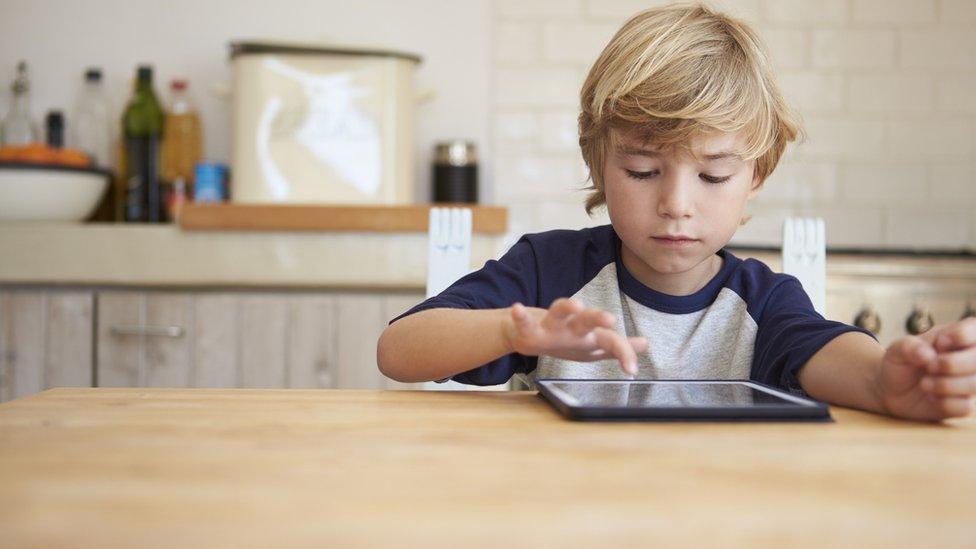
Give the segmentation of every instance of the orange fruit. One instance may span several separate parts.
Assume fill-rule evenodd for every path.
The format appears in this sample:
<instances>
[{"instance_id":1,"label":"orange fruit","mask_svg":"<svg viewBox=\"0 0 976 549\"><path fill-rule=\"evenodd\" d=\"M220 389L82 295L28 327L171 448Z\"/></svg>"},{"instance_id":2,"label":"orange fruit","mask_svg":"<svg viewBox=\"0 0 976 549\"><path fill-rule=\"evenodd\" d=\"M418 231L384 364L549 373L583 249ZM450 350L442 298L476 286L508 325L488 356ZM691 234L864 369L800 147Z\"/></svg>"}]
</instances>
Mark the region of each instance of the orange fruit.
<instances>
[{"instance_id":1,"label":"orange fruit","mask_svg":"<svg viewBox=\"0 0 976 549\"><path fill-rule=\"evenodd\" d=\"M15 161L21 147L13 145L9 145L0 147L0 162L11 162Z\"/></svg>"},{"instance_id":2,"label":"orange fruit","mask_svg":"<svg viewBox=\"0 0 976 549\"><path fill-rule=\"evenodd\" d=\"M15 158L16 161L41 164L54 162L55 158L55 151L43 143L35 142L21 147Z\"/></svg>"},{"instance_id":3,"label":"orange fruit","mask_svg":"<svg viewBox=\"0 0 976 549\"><path fill-rule=\"evenodd\" d=\"M87 167L91 164L90 159L85 153L77 149L65 148L54 151L54 161L60 165L78 167Z\"/></svg>"}]
</instances>

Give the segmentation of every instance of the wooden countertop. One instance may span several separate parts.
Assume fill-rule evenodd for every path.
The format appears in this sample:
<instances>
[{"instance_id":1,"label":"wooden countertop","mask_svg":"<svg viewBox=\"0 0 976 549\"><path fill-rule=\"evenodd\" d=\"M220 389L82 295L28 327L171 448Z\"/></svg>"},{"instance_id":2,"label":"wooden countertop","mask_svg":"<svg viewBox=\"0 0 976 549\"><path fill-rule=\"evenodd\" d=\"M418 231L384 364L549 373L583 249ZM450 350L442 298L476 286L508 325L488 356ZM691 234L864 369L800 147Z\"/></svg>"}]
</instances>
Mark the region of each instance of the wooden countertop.
<instances>
[{"instance_id":1,"label":"wooden countertop","mask_svg":"<svg viewBox=\"0 0 976 549\"><path fill-rule=\"evenodd\" d=\"M219 287L375 289L423 289L426 281L428 237L425 232L271 231L184 231L177 225L33 223L4 223L0 230L0 284L102 285L148 287ZM508 246L501 237L480 233L471 238L471 268L479 268L487 259L497 258Z\"/></svg>"},{"instance_id":2,"label":"wooden countertop","mask_svg":"<svg viewBox=\"0 0 976 549\"><path fill-rule=\"evenodd\" d=\"M563 420L533 393L202 389L55 389L0 405L0 546L189 547L519 546L773 546L972 546L976 487L976 418L940 425L916 424L835 407L833 424L705 424L577 423Z\"/></svg>"},{"instance_id":3,"label":"wooden countertop","mask_svg":"<svg viewBox=\"0 0 976 549\"><path fill-rule=\"evenodd\" d=\"M462 207L472 210L472 233L503 234L507 231L507 209L503 207L466 204L424 204L395 206L335 205L297 205L188 203L184 208L180 221L181 228L187 230L241 230L276 231L427 232L430 208L435 207Z\"/></svg>"}]
</instances>

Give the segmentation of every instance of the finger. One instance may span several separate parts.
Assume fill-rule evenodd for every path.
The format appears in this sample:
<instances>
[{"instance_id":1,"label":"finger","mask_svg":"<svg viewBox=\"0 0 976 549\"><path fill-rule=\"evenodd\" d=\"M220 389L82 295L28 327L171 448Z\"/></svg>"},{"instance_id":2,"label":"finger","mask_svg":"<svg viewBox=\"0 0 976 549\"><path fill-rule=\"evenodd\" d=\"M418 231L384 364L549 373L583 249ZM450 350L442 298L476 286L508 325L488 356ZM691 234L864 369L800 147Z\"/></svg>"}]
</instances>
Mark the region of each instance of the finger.
<instances>
[{"instance_id":1,"label":"finger","mask_svg":"<svg viewBox=\"0 0 976 549\"><path fill-rule=\"evenodd\" d=\"M582 303L577 300L569 298L559 298L552 303L549 308L549 317L557 320L561 320L584 309Z\"/></svg>"},{"instance_id":2,"label":"finger","mask_svg":"<svg viewBox=\"0 0 976 549\"><path fill-rule=\"evenodd\" d=\"M919 337L910 335L899 339L892 344L887 351L896 362L912 365L922 368L931 368L937 359L937 354L931 344Z\"/></svg>"},{"instance_id":3,"label":"finger","mask_svg":"<svg viewBox=\"0 0 976 549\"><path fill-rule=\"evenodd\" d=\"M956 376L972 374L976 373L976 346L959 351L951 352L941 354L927 367L930 373L943 375Z\"/></svg>"},{"instance_id":4,"label":"finger","mask_svg":"<svg viewBox=\"0 0 976 549\"><path fill-rule=\"evenodd\" d=\"M966 375L962 376L924 376L920 382L921 388L927 393L934 396L943 397L971 397L976 394L976 375Z\"/></svg>"},{"instance_id":5,"label":"finger","mask_svg":"<svg viewBox=\"0 0 976 549\"><path fill-rule=\"evenodd\" d=\"M516 303L511 306L511 316L518 332L523 333L530 332L534 327L534 322L526 307L520 303Z\"/></svg>"},{"instance_id":6,"label":"finger","mask_svg":"<svg viewBox=\"0 0 976 549\"><path fill-rule=\"evenodd\" d=\"M629 375L635 375L637 370L636 355L627 338L613 330L600 327L593 331L597 345L618 360L623 371Z\"/></svg>"},{"instance_id":7,"label":"finger","mask_svg":"<svg viewBox=\"0 0 976 549\"><path fill-rule=\"evenodd\" d=\"M951 323L945 326L934 339L934 347L939 352L945 352L963 349L976 346L976 317L970 317L959 321Z\"/></svg>"},{"instance_id":8,"label":"finger","mask_svg":"<svg viewBox=\"0 0 976 549\"><path fill-rule=\"evenodd\" d=\"M628 337L628 342L636 354L638 354L646 351L648 347L648 340L644 337ZM601 348L597 348L588 353L588 360L600 360L608 358L614 358L607 351Z\"/></svg>"},{"instance_id":9,"label":"finger","mask_svg":"<svg viewBox=\"0 0 976 549\"><path fill-rule=\"evenodd\" d=\"M960 417L964 417L973 413L975 406L972 398L952 397L932 397L933 405L941 418Z\"/></svg>"},{"instance_id":10,"label":"finger","mask_svg":"<svg viewBox=\"0 0 976 549\"><path fill-rule=\"evenodd\" d=\"M598 327L612 327L615 322L615 317L610 313L597 309L587 309L571 317L569 321L569 327L577 336L581 336Z\"/></svg>"},{"instance_id":11,"label":"finger","mask_svg":"<svg viewBox=\"0 0 976 549\"><path fill-rule=\"evenodd\" d=\"M649 345L648 341L646 337L629 337L628 339L631 346L635 353L642 353L647 350Z\"/></svg>"}]
</instances>

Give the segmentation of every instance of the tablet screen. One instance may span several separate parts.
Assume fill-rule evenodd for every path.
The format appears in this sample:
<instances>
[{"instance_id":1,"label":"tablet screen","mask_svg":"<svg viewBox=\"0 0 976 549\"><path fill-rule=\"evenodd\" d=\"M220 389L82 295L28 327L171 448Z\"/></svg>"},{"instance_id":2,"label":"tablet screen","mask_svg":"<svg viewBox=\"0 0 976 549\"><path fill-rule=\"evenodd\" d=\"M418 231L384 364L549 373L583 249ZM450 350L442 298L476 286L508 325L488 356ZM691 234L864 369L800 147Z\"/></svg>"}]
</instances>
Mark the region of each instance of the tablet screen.
<instances>
[{"instance_id":1,"label":"tablet screen","mask_svg":"<svg viewBox=\"0 0 976 549\"><path fill-rule=\"evenodd\" d=\"M547 385L554 394L572 406L614 408L618 407L631 408L725 408L809 405L804 400L781 397L758 386L741 382L643 381L568 381L546 380Z\"/></svg>"}]
</instances>

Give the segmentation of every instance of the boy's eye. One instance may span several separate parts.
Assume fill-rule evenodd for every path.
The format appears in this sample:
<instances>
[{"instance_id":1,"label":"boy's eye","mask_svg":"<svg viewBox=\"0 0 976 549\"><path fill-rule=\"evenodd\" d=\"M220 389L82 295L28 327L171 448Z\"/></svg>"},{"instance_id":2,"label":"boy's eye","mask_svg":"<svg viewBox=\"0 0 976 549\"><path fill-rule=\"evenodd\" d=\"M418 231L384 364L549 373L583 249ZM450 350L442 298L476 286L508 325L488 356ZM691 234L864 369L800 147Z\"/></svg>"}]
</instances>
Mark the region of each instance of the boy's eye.
<instances>
[{"instance_id":1,"label":"boy's eye","mask_svg":"<svg viewBox=\"0 0 976 549\"><path fill-rule=\"evenodd\" d=\"M648 179L658 175L660 171L656 170L646 171L642 172L640 171L626 170L627 174L631 177L635 179Z\"/></svg>"},{"instance_id":2,"label":"boy's eye","mask_svg":"<svg viewBox=\"0 0 976 549\"><path fill-rule=\"evenodd\" d=\"M712 176L704 173L700 174L700 178L705 181L712 184L718 184L723 183L729 180L731 176Z\"/></svg>"}]
</instances>

